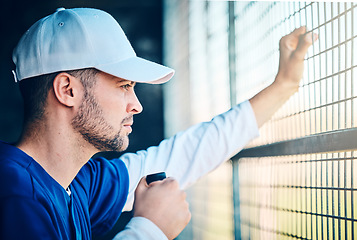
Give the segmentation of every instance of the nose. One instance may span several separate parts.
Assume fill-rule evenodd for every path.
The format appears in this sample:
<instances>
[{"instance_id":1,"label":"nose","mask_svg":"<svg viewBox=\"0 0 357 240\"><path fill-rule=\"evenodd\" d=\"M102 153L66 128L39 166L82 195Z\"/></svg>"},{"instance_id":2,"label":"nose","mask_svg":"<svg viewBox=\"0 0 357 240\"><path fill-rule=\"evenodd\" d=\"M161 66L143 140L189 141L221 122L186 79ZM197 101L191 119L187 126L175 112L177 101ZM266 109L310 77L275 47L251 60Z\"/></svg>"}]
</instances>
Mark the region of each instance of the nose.
<instances>
[{"instance_id":1,"label":"nose","mask_svg":"<svg viewBox=\"0 0 357 240\"><path fill-rule=\"evenodd\" d=\"M130 99L127 106L127 112L130 113L134 114L138 114L142 112L143 108L134 91L132 91L130 95Z\"/></svg>"}]
</instances>

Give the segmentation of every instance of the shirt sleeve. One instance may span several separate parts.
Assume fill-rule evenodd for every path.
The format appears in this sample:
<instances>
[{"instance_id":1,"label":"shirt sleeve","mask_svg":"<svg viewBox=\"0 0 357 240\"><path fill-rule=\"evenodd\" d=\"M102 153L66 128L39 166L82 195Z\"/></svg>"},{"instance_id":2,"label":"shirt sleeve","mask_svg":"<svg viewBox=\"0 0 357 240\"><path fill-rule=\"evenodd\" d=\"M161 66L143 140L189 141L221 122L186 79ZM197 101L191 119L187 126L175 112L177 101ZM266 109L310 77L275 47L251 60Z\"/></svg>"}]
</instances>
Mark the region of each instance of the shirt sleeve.
<instances>
[{"instance_id":1,"label":"shirt sleeve","mask_svg":"<svg viewBox=\"0 0 357 240\"><path fill-rule=\"evenodd\" d=\"M240 151L250 140L259 135L258 128L253 110L248 100L234 107L228 111L215 117L211 121L198 124L193 126L187 130L179 133L172 137L161 142L159 146L155 147L151 147L144 151L140 151L136 153L130 153L124 154L121 158L128 168L130 181L128 198L124 210L131 210L134 198L134 192L138 183L142 176L152 173L163 171L170 177L174 177L179 183L183 190L195 182L201 177L216 168L222 163Z\"/></svg>"},{"instance_id":2,"label":"shirt sleeve","mask_svg":"<svg viewBox=\"0 0 357 240\"><path fill-rule=\"evenodd\" d=\"M67 236L59 236L52 221L50 216L40 203L32 199L13 197L8 197L0 201L0 239L5 240L41 239L48 240L64 239Z\"/></svg>"},{"instance_id":3,"label":"shirt sleeve","mask_svg":"<svg viewBox=\"0 0 357 240\"><path fill-rule=\"evenodd\" d=\"M142 217L135 217L130 220L130 221L126 226L124 230L117 234L113 240L143 240L141 239L150 240L169 240L166 236L154 223L147 219Z\"/></svg>"},{"instance_id":4,"label":"shirt sleeve","mask_svg":"<svg viewBox=\"0 0 357 240\"><path fill-rule=\"evenodd\" d=\"M81 205L89 204L89 211L92 230L93 235L101 235L110 229L114 225L121 213L127 197L129 184L129 176L125 165L119 158L114 161L110 161L101 157L99 158L92 159L81 169L72 185L76 190L77 194L81 195L79 201L83 201ZM85 189L86 193L81 194L81 189ZM86 195L88 203L84 201Z\"/></svg>"}]
</instances>

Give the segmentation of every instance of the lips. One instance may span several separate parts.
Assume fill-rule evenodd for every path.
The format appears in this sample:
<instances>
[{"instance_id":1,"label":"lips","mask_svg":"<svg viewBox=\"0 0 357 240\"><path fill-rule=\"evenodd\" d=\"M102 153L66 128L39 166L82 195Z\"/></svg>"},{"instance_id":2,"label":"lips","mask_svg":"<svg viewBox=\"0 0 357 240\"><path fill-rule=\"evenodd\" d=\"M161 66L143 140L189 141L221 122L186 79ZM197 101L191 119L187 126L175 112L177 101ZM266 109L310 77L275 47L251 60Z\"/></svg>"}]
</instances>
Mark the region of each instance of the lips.
<instances>
[{"instance_id":1,"label":"lips","mask_svg":"<svg viewBox=\"0 0 357 240\"><path fill-rule=\"evenodd\" d=\"M130 133L132 132L133 118L133 116L129 116L129 117L124 118L122 122L122 124L123 128L127 130L129 134Z\"/></svg>"},{"instance_id":2,"label":"lips","mask_svg":"<svg viewBox=\"0 0 357 240\"><path fill-rule=\"evenodd\" d=\"M131 127L133 125L133 121L129 121L131 122L125 122L124 121L123 126L127 126Z\"/></svg>"},{"instance_id":3,"label":"lips","mask_svg":"<svg viewBox=\"0 0 357 240\"><path fill-rule=\"evenodd\" d=\"M133 122L132 121L130 122L125 123L124 122L123 127L128 130L129 134L130 133L132 132L132 128Z\"/></svg>"}]
</instances>

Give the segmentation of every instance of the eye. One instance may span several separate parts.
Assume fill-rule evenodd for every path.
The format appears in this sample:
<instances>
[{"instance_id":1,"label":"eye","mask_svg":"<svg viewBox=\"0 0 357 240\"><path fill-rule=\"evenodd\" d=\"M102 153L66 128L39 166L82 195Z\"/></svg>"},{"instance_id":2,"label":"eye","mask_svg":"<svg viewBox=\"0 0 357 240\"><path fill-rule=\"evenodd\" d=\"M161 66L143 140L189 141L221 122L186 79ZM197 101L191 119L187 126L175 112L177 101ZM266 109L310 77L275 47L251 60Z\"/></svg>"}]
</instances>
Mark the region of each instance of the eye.
<instances>
[{"instance_id":1,"label":"eye","mask_svg":"<svg viewBox=\"0 0 357 240\"><path fill-rule=\"evenodd\" d=\"M131 84L127 84L120 87L124 88L122 89L128 90L133 86Z\"/></svg>"},{"instance_id":2,"label":"eye","mask_svg":"<svg viewBox=\"0 0 357 240\"><path fill-rule=\"evenodd\" d=\"M122 89L126 91L128 91L134 88L135 84L135 82L129 81L119 81L118 83L117 81L117 86Z\"/></svg>"}]
</instances>

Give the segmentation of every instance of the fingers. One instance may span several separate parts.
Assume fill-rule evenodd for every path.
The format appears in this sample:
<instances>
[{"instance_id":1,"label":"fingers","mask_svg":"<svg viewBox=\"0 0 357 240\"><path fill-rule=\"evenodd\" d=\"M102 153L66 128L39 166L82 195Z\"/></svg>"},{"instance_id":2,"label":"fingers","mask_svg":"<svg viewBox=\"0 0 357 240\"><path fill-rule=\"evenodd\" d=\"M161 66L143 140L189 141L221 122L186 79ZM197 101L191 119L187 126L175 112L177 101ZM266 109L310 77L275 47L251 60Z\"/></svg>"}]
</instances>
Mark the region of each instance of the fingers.
<instances>
[{"instance_id":1,"label":"fingers","mask_svg":"<svg viewBox=\"0 0 357 240\"><path fill-rule=\"evenodd\" d=\"M293 36L298 37L301 35L306 33L306 26L302 26L298 28L294 30L294 31L289 34L289 35Z\"/></svg>"},{"instance_id":2,"label":"fingers","mask_svg":"<svg viewBox=\"0 0 357 240\"><path fill-rule=\"evenodd\" d=\"M279 45L280 49L279 69L278 71L277 78L281 82L289 83L288 85L295 91L298 87L301 79L303 75L304 65L304 59L307 52L309 48L318 37L318 35L311 32L306 32L306 27L304 26L294 30L294 31L287 35L281 38Z\"/></svg>"},{"instance_id":3,"label":"fingers","mask_svg":"<svg viewBox=\"0 0 357 240\"><path fill-rule=\"evenodd\" d=\"M160 181L153 182L148 185L147 186L145 177L140 180L135 193L134 210L134 217L144 217L150 220L158 226L165 234L169 239L173 239L181 232L191 219L191 214L189 210L189 205L186 199L186 194L184 191L180 190L178 181L170 177Z\"/></svg>"},{"instance_id":4,"label":"fingers","mask_svg":"<svg viewBox=\"0 0 357 240\"><path fill-rule=\"evenodd\" d=\"M146 177L142 177L137 186L136 191L135 189L135 194L139 194L145 191L149 188L150 188L154 187L158 185L162 185L162 187L170 189L179 189L179 183L174 178L170 177L168 177L162 180L151 182L148 186L146 179Z\"/></svg>"},{"instance_id":5,"label":"fingers","mask_svg":"<svg viewBox=\"0 0 357 240\"><path fill-rule=\"evenodd\" d=\"M173 178L172 177L168 177L162 180L159 180L152 182L147 186L152 187L156 185L163 184L167 184L173 182L174 182L173 184L178 186L178 182Z\"/></svg>"},{"instance_id":6,"label":"fingers","mask_svg":"<svg viewBox=\"0 0 357 240\"><path fill-rule=\"evenodd\" d=\"M147 187L151 187L156 185L165 183L165 182L169 183L170 182L174 182L173 184L178 186L178 182L173 178L172 177L168 177L162 180L158 180L150 183L151 184L147 184L146 177L147 176L145 176L140 179L140 180L137 187L137 190L141 191L147 188Z\"/></svg>"},{"instance_id":7,"label":"fingers","mask_svg":"<svg viewBox=\"0 0 357 240\"><path fill-rule=\"evenodd\" d=\"M146 177L142 177L138 184L137 188L136 188L135 192L141 192L145 190L148 186L146 182Z\"/></svg>"},{"instance_id":8,"label":"fingers","mask_svg":"<svg viewBox=\"0 0 357 240\"><path fill-rule=\"evenodd\" d=\"M298 59L303 59L307 52L309 47L318 39L318 35L314 33L310 32L302 35L300 35L297 47L295 51L294 52L295 57L300 58Z\"/></svg>"},{"instance_id":9,"label":"fingers","mask_svg":"<svg viewBox=\"0 0 357 240\"><path fill-rule=\"evenodd\" d=\"M296 59L303 60L307 52L309 47L318 39L318 35L314 33L310 32L306 32L306 28L307 27L303 26L301 27L294 30L294 31L287 35L283 37L280 41L280 48L282 60L286 60L291 57L298 58Z\"/></svg>"},{"instance_id":10,"label":"fingers","mask_svg":"<svg viewBox=\"0 0 357 240\"><path fill-rule=\"evenodd\" d=\"M289 54L289 52L293 51L297 48L299 41L300 36L301 36L306 33L306 27L304 26L294 30L294 31L288 34L281 38L280 43L280 49Z\"/></svg>"}]
</instances>

